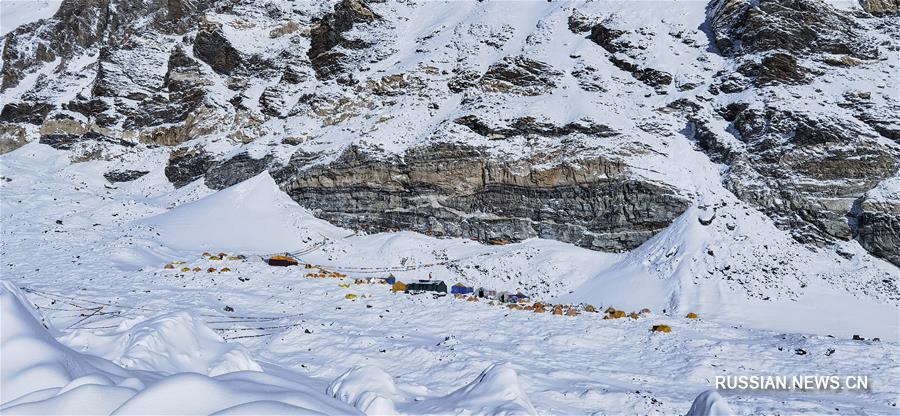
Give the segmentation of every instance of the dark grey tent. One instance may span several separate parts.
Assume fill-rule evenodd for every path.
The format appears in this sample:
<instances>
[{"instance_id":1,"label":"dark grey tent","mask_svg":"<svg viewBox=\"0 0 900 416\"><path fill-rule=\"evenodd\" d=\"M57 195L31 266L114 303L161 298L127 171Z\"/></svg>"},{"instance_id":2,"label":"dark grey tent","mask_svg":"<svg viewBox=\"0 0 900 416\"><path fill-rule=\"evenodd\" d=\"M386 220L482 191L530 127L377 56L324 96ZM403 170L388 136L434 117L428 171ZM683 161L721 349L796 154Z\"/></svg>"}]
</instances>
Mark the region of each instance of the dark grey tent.
<instances>
[{"instance_id":1,"label":"dark grey tent","mask_svg":"<svg viewBox=\"0 0 900 416\"><path fill-rule=\"evenodd\" d=\"M406 293L425 292L438 292L447 293L447 285L443 281L433 280L419 280L407 284Z\"/></svg>"}]
</instances>

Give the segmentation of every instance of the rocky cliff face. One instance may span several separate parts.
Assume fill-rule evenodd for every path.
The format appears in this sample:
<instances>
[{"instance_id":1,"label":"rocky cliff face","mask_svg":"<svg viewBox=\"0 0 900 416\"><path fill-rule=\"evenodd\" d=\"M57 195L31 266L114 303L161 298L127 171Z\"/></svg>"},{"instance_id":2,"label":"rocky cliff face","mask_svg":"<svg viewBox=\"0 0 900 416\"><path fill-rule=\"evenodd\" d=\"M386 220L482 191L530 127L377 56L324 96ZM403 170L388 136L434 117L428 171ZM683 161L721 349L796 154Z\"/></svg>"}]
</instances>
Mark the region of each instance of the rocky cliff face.
<instances>
[{"instance_id":1,"label":"rocky cliff face","mask_svg":"<svg viewBox=\"0 0 900 416\"><path fill-rule=\"evenodd\" d=\"M513 162L493 160L482 150L466 146L441 144L410 150L401 156L378 159L357 148L351 148L330 164L313 167L295 176L284 186L288 193L301 204L316 210L317 215L346 227L372 231L411 230L437 236L451 236L493 240L517 241L534 237L550 238L604 251L622 251L634 248L665 227L688 207L689 201L677 195L673 189L628 177L621 163L599 158L583 161L577 165L564 164L547 169L538 168L526 160Z\"/></svg>"},{"instance_id":2,"label":"rocky cliff face","mask_svg":"<svg viewBox=\"0 0 900 416\"><path fill-rule=\"evenodd\" d=\"M896 1L864 0L857 6L839 8L818 0L720 0L674 3L662 13L631 2L532 2L513 9L491 3L382 2L355 0L328 2L66 0L53 18L21 26L3 38L0 152L10 151L33 140L73 153L73 160L110 159L159 147L171 149L163 173L176 188L200 179L210 188L221 189L268 169L291 197L323 218L347 227L376 231L400 229L439 235L515 241L531 237L551 238L603 251L631 250L646 241L721 185L808 248L825 251L854 239L873 255L898 264L897 218L892 199L874 198L873 190L898 177L900 153L896 64L898 29ZM721 169L718 179L702 178L682 160L699 150ZM146 172L123 167L106 173L110 181L130 181Z\"/></svg>"}]
</instances>

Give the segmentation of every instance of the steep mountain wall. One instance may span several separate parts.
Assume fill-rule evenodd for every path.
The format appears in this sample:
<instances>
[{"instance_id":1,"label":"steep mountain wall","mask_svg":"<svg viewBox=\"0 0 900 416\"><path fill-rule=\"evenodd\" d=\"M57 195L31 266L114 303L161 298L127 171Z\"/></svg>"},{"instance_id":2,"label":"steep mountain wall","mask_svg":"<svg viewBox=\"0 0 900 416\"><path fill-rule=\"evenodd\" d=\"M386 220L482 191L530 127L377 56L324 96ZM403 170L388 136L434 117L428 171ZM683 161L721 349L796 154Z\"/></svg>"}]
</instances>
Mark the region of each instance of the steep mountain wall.
<instances>
[{"instance_id":1,"label":"steep mountain wall","mask_svg":"<svg viewBox=\"0 0 900 416\"><path fill-rule=\"evenodd\" d=\"M685 140L721 167L721 182L744 203L766 214L772 223L812 249L829 250L854 239L874 255L898 264L896 222L890 203L872 203L866 193L898 175L900 155L897 80L898 27L895 2L865 0L857 6L833 5L817 0L714 0L710 2L673 2L655 10L634 2L528 2L511 9L503 2L370 2L351 0L330 2L65 0L54 17L25 25L3 37L0 127L0 151L7 152L33 140L72 152L72 160L109 159L159 146L172 149L164 174L176 188L200 180L218 190L268 169L293 198L323 218L346 227L371 230L404 229L439 235L515 241L535 236L556 239L599 250L618 251L636 248L702 199L703 186L694 182L679 153Z\"/></svg>"}]
</instances>

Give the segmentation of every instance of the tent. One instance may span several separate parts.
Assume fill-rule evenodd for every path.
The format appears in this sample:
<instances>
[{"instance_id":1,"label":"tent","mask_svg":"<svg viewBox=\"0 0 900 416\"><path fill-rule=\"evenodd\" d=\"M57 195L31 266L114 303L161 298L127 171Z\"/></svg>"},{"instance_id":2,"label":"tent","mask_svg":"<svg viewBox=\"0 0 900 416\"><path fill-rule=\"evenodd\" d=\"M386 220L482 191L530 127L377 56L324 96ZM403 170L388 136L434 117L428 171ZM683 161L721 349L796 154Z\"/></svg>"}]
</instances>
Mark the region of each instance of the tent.
<instances>
[{"instance_id":1,"label":"tent","mask_svg":"<svg viewBox=\"0 0 900 416\"><path fill-rule=\"evenodd\" d=\"M464 284L460 283L455 283L451 288L451 293L454 294L466 294L473 293L473 290L474 291L472 287L465 286Z\"/></svg>"},{"instance_id":2,"label":"tent","mask_svg":"<svg viewBox=\"0 0 900 416\"><path fill-rule=\"evenodd\" d=\"M392 291L397 292L405 292L407 289L407 285L402 282L398 281L394 283L393 282L391 289Z\"/></svg>"},{"instance_id":3,"label":"tent","mask_svg":"<svg viewBox=\"0 0 900 416\"><path fill-rule=\"evenodd\" d=\"M396 282L396 278L393 274L389 274L389 276L388 277L381 279L386 283L392 285Z\"/></svg>"},{"instance_id":4,"label":"tent","mask_svg":"<svg viewBox=\"0 0 900 416\"><path fill-rule=\"evenodd\" d=\"M481 298L487 298L492 299L496 298L497 294L498 293L494 290L486 289L487 288L480 287L475 291L475 295Z\"/></svg>"},{"instance_id":5,"label":"tent","mask_svg":"<svg viewBox=\"0 0 900 416\"><path fill-rule=\"evenodd\" d=\"M412 283L407 284L406 292L410 293L415 292L438 292L447 293L447 285L443 281L431 280L419 280Z\"/></svg>"},{"instance_id":6,"label":"tent","mask_svg":"<svg viewBox=\"0 0 900 416\"><path fill-rule=\"evenodd\" d=\"M277 255L268 259L267 263L272 266L295 266L299 264L299 262L293 258L285 255Z\"/></svg>"}]
</instances>

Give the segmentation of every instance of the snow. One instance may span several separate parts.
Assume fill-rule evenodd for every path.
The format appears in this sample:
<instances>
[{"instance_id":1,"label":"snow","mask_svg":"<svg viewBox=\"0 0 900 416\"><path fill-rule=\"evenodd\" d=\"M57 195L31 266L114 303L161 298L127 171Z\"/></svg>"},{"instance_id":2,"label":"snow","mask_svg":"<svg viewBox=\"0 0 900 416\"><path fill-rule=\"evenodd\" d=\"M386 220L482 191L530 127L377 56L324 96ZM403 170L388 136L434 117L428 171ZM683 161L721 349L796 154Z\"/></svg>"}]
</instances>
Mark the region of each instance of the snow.
<instances>
[{"instance_id":1,"label":"snow","mask_svg":"<svg viewBox=\"0 0 900 416\"><path fill-rule=\"evenodd\" d=\"M256 177L191 203L185 204L165 213L147 219L143 222L153 226L162 236L161 241L170 247L189 250L201 247L240 252L269 253L300 248L306 245L302 238L302 224L295 221L298 216L311 217L284 193L280 191L267 171Z\"/></svg>"},{"instance_id":2,"label":"snow","mask_svg":"<svg viewBox=\"0 0 900 416\"><path fill-rule=\"evenodd\" d=\"M166 374L173 374L181 372L192 372L213 376L236 371L262 371L262 369L240 345L226 344L221 337L203 323L204 322L183 311L160 315L146 320L139 318L124 322L117 327L108 331L100 330L76 330L67 334L62 341L74 348L111 360L129 369L154 371Z\"/></svg>"},{"instance_id":3,"label":"snow","mask_svg":"<svg viewBox=\"0 0 900 416\"><path fill-rule=\"evenodd\" d=\"M729 406L726 400L715 390L710 390L700 394L693 403L686 416L728 416L736 414Z\"/></svg>"},{"instance_id":4,"label":"snow","mask_svg":"<svg viewBox=\"0 0 900 416\"><path fill-rule=\"evenodd\" d=\"M158 170L132 183L110 186L101 175L116 162L96 161L70 164L67 153L34 143L0 157L7 182L1 182L3 294L3 413L162 413L253 414L297 412L396 414L514 414L649 413L684 414L717 374L770 373L868 374L873 381L869 392L795 394L729 392L728 405L738 413L894 413L900 378L898 343L891 335L896 309L837 291L818 274L798 274L796 282L754 273L758 285L740 285L703 278L707 267L755 268L772 261L761 245L795 254L788 238L736 202L698 204L665 231L632 253L606 254L539 239L503 246L489 246L466 240L434 238L407 232L363 235L329 225L292 203L266 173L216 193L198 182L174 191ZM403 281L426 277L504 290L521 290L547 302L567 296L629 311L648 306L653 312L638 319L605 320L592 312L570 317L534 313L478 302L391 293L385 285L353 285L353 278L386 276L390 271ZM270 267L253 255L306 248L302 260L350 274L346 280L304 278L316 269ZM812 253L795 261L824 277L823 264L847 268L876 267L877 263L836 262ZM250 255L247 260L212 261L199 255L203 250ZM670 335L648 332L656 323L672 326ZM16 304L38 305L33 310L7 311ZM162 266L177 259L186 262L171 270ZM233 269L227 273L206 273L208 267ZM699 321L683 317L689 310L700 314ZM185 266L202 268L201 273L179 271ZM862 335L866 341L851 341L850 333ZM708 227L697 220L715 217ZM772 298L751 297L758 291Z\"/></svg>"},{"instance_id":5,"label":"snow","mask_svg":"<svg viewBox=\"0 0 900 416\"><path fill-rule=\"evenodd\" d=\"M680 1L653 8L645 2L525 2L512 9L499 2L371 3L401 37L388 37L377 27L348 34L371 43L379 56L357 69L355 80L402 73L420 78L427 88L387 99L306 80L285 93L284 115L310 90L335 101L332 117L348 116L335 126L305 114L264 122L255 141L239 147L227 137L233 115L227 80L204 68L210 106L225 109L207 119L221 125L183 146L202 146L221 159L245 151L257 158L272 151L283 162L296 150L320 153L322 164L353 143L398 153L442 137L484 147L508 160L541 156L552 162L601 154L620 161L632 175L673 186L694 205L669 227L630 253L601 253L539 238L500 247L404 232L365 235L332 226L293 202L266 173L216 193L199 181L175 190L163 172L170 149L142 145L76 164L74 155L33 142L0 158L0 254L2 258L2 414L187 414L356 414L761 414L838 413L895 414L900 386L900 316L895 293L871 293L873 282L897 282L897 268L867 254L854 240L839 245L846 255L800 245L760 212L737 199L721 185L721 170L680 134L684 120L653 109L697 92L675 90L681 82L695 82L702 91L723 62L704 47L706 2ZM603 320L600 313L568 317L537 314L479 302L390 293L384 285L353 285L353 278L384 277L391 273L404 282L425 277L529 294L542 301L653 311L636 319ZM445 84L455 69L482 71L502 57L522 54L544 61L565 74L551 93L529 97L471 91L448 95ZM813 111L847 91L867 90L887 77L887 63L870 62L837 79L824 77L807 87L783 87L705 98L713 109L737 100ZM560 142L516 138L493 142L446 121L473 113L495 126L531 114L557 124L591 118L623 133L610 138L568 137L579 151L560 153ZM637 64L671 72L676 82L661 96L609 63L605 51L565 26L574 8L631 29L627 39L646 48L634 51ZM266 59L304 55L309 39L298 34L271 40L269 30L281 23L248 1L230 13L207 12L237 47ZM714 375L747 374L868 374L874 383L868 392L709 392ZM80 93L89 94L97 51L93 48L67 61L65 73L53 74L61 60L36 68L3 96L12 102L27 94L54 94L49 101L67 102ZM59 2L0 1L2 30L52 15ZM266 254L299 250L301 261L349 275L346 279L308 279L318 268L273 268L260 261ZM136 67L165 61L179 37L151 39L134 34L148 54L128 57ZM577 65L591 65L607 93L584 92L570 74ZM259 112L259 96L279 80L251 77L245 100L250 112ZM151 172L134 182L109 184L101 174L124 166ZM900 181L893 177L866 194L871 201L897 200ZM289 7L300 22L329 4L300 1ZM216 261L200 256L205 251L247 255L248 259ZM165 67L153 64L151 71L138 71L143 83L157 83ZM279 143L286 135L304 139L293 148ZM650 333L655 324L671 325L671 334ZM897 91L875 92L872 100L879 102ZM840 8L859 9L855 2L839 1ZM52 86L32 91L40 79ZM699 320L683 318L688 311L700 314Z\"/></svg>"},{"instance_id":6,"label":"snow","mask_svg":"<svg viewBox=\"0 0 900 416\"><path fill-rule=\"evenodd\" d=\"M224 371L216 378L193 372L170 374L149 371L133 372L101 358L76 352L53 339L34 317L37 312L21 302L21 295L15 287L4 281L0 293L0 307L2 311L2 382L3 396L0 400L0 410L5 414L210 414L221 411L225 414L239 414L249 412L256 414L282 414L286 411L310 414L355 414L354 410L300 383L255 371ZM190 344L184 345L182 338L169 338L169 348L146 352L167 357L164 361L178 361L195 353ZM146 328L154 326L171 326L170 322L156 320L141 324ZM195 326L180 334L188 334ZM179 346L189 348L177 350Z\"/></svg>"},{"instance_id":7,"label":"snow","mask_svg":"<svg viewBox=\"0 0 900 416\"><path fill-rule=\"evenodd\" d=\"M23 25L53 16L62 4L62 0L2 0L0 3L0 36L4 36L8 33Z\"/></svg>"}]
</instances>

